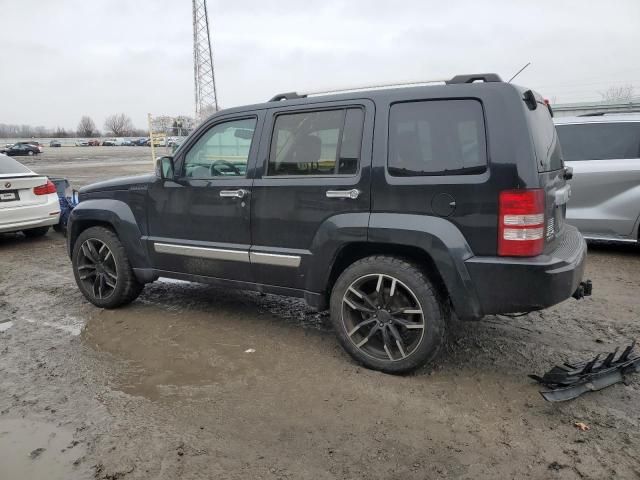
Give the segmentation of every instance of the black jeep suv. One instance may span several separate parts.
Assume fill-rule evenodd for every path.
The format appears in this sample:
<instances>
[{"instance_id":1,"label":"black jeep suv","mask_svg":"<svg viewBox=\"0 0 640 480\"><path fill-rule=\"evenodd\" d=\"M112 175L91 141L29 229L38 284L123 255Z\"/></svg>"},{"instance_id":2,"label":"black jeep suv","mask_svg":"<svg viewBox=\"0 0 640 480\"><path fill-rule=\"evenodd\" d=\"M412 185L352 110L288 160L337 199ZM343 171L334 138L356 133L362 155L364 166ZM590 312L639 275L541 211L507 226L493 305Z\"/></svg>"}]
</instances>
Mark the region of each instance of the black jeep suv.
<instances>
[{"instance_id":1,"label":"black jeep suv","mask_svg":"<svg viewBox=\"0 0 640 480\"><path fill-rule=\"evenodd\" d=\"M155 174L106 181L85 187L68 223L68 245L77 284L90 303L109 309L134 301L146 283L166 277L303 298L317 309L328 309L340 343L359 363L387 372L406 372L432 359L441 347L451 311L462 319L478 319L484 315L542 309L569 298L581 285L587 246L578 231L564 222L570 188L550 110L538 93L500 81L496 74L460 75L441 85L375 90L325 95L281 94L266 103L220 111L201 124L171 157L158 158Z\"/></svg>"}]
</instances>

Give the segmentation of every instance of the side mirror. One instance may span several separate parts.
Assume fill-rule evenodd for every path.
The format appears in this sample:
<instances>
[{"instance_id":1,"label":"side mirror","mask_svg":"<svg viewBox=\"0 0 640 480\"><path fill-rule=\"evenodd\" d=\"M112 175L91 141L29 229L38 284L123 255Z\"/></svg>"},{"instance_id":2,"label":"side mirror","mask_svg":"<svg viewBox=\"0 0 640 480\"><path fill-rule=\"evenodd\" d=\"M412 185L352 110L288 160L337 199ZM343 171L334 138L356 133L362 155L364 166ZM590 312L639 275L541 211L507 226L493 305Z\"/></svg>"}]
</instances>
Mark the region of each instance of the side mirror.
<instances>
[{"instance_id":1,"label":"side mirror","mask_svg":"<svg viewBox=\"0 0 640 480\"><path fill-rule=\"evenodd\" d=\"M164 180L174 178L174 161L173 157L169 156L164 156L157 159L156 164L156 175L160 178Z\"/></svg>"}]
</instances>

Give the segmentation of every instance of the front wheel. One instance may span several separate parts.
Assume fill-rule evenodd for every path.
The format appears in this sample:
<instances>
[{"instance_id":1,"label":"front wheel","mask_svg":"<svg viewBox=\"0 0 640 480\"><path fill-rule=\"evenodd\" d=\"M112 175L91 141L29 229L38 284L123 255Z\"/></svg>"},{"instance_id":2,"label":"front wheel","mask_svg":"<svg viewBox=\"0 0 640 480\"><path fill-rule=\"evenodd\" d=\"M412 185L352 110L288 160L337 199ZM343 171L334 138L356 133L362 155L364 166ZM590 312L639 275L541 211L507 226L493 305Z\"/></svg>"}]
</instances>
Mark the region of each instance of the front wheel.
<instances>
[{"instance_id":1,"label":"front wheel","mask_svg":"<svg viewBox=\"0 0 640 480\"><path fill-rule=\"evenodd\" d=\"M342 273L336 282L331 295L331 319L341 345L357 361L367 367L389 373L406 373L432 361L437 355L444 342L445 326L449 310L445 299L441 299L431 282L420 268L403 259L390 256L371 256L355 262Z\"/></svg>"},{"instance_id":2,"label":"front wheel","mask_svg":"<svg viewBox=\"0 0 640 480\"><path fill-rule=\"evenodd\" d=\"M72 256L73 271L77 285L85 297L96 306L104 308L115 308L132 302L141 292L143 285L136 279L123 246L116 234L110 229L103 227L91 227L80 234L74 245Z\"/></svg>"}]
</instances>

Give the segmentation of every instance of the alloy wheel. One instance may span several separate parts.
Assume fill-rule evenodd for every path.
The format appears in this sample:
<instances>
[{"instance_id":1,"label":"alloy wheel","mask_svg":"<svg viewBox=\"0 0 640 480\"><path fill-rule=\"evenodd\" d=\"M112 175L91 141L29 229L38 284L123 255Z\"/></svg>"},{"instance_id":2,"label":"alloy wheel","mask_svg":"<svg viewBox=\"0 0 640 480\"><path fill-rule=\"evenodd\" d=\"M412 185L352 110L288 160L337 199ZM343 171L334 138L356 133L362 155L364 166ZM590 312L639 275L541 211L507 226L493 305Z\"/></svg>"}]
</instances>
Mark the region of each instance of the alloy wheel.
<instances>
[{"instance_id":1,"label":"alloy wheel","mask_svg":"<svg viewBox=\"0 0 640 480\"><path fill-rule=\"evenodd\" d=\"M111 251L105 243L97 239L87 239L81 246L79 253L78 263L77 267L79 278L88 291L92 293L95 298L100 299L105 299L111 296L115 290L118 281L117 268L114 257Z\"/></svg>"},{"instance_id":2,"label":"alloy wheel","mask_svg":"<svg viewBox=\"0 0 640 480\"><path fill-rule=\"evenodd\" d=\"M397 361L407 358L418 348L424 335L425 323L423 310L416 296L408 286L393 276L382 274L370 274L361 277L351 283L343 297L342 304L342 321L349 340L363 353L378 360L389 361Z\"/></svg>"}]
</instances>

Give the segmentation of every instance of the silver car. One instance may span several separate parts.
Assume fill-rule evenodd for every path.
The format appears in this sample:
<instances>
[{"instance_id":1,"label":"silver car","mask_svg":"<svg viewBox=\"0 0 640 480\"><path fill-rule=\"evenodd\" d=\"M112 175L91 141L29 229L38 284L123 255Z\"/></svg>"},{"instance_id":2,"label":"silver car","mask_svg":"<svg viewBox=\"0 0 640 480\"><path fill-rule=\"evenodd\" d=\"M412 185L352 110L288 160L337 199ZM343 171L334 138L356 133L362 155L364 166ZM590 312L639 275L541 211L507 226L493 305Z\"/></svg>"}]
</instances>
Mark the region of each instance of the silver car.
<instances>
[{"instance_id":1,"label":"silver car","mask_svg":"<svg viewBox=\"0 0 640 480\"><path fill-rule=\"evenodd\" d=\"M619 114L598 114L587 116L554 118L566 165L573 168L573 178L571 182L571 196L567 209L566 221L579 229L587 239L623 242L639 242L640 202L640 113L621 113Z\"/></svg>"}]
</instances>

